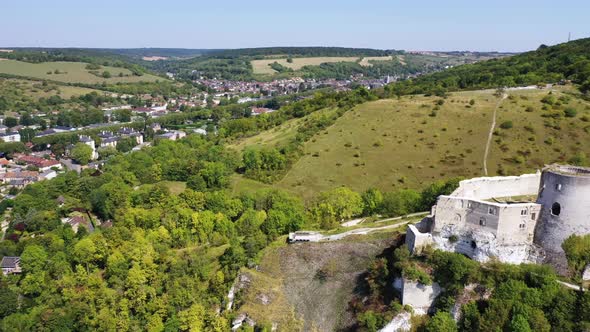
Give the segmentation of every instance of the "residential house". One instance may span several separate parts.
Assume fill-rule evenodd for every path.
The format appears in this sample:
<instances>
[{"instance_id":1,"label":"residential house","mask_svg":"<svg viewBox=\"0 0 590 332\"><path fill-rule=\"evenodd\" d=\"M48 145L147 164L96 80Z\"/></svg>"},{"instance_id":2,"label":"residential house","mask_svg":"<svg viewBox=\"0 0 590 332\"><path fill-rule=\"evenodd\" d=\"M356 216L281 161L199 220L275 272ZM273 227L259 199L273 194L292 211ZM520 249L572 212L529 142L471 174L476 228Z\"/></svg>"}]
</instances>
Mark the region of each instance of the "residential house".
<instances>
[{"instance_id":1,"label":"residential house","mask_svg":"<svg viewBox=\"0 0 590 332\"><path fill-rule=\"evenodd\" d=\"M75 128L64 126L57 126L53 128L54 131L58 133L65 132L70 132L78 130Z\"/></svg>"},{"instance_id":2,"label":"residential house","mask_svg":"<svg viewBox=\"0 0 590 332\"><path fill-rule=\"evenodd\" d=\"M20 134L17 132L8 132L6 133L0 134L0 140L1 138L3 142L20 142L21 138Z\"/></svg>"},{"instance_id":3,"label":"residential house","mask_svg":"<svg viewBox=\"0 0 590 332\"><path fill-rule=\"evenodd\" d=\"M10 181L19 180L25 180L22 182L24 182L28 183L37 181L39 174L39 172L35 171L11 171L4 173L0 174L0 180L2 183L9 184L12 182Z\"/></svg>"},{"instance_id":4,"label":"residential house","mask_svg":"<svg viewBox=\"0 0 590 332\"><path fill-rule=\"evenodd\" d=\"M47 159L30 155L20 154L14 156L14 161L19 162L36 167L42 172L55 168L61 169L62 165L56 160Z\"/></svg>"},{"instance_id":5,"label":"residential house","mask_svg":"<svg viewBox=\"0 0 590 332\"><path fill-rule=\"evenodd\" d=\"M49 169L39 174L39 178L38 179L39 181L52 179L56 177L57 177L57 172L51 169Z\"/></svg>"},{"instance_id":6,"label":"residential house","mask_svg":"<svg viewBox=\"0 0 590 332\"><path fill-rule=\"evenodd\" d=\"M116 148L117 142L119 138L115 136L112 132L106 131L103 131L97 135L101 138L101 142L100 147L102 148L107 147L111 147Z\"/></svg>"},{"instance_id":7,"label":"residential house","mask_svg":"<svg viewBox=\"0 0 590 332\"><path fill-rule=\"evenodd\" d=\"M262 107L252 107L251 110L251 115L254 116L270 113L276 111L271 109Z\"/></svg>"},{"instance_id":8,"label":"residential house","mask_svg":"<svg viewBox=\"0 0 590 332\"><path fill-rule=\"evenodd\" d=\"M178 131L174 130L175 131L170 131L163 134L158 135L154 136L159 139L173 140L174 141L184 138L186 135L186 133L182 131Z\"/></svg>"},{"instance_id":9,"label":"residential house","mask_svg":"<svg viewBox=\"0 0 590 332\"><path fill-rule=\"evenodd\" d=\"M143 143L143 135L139 132L132 128L124 127L120 129L119 129L118 133L121 137L126 138L131 137L135 138L137 144L139 145Z\"/></svg>"},{"instance_id":10,"label":"residential house","mask_svg":"<svg viewBox=\"0 0 590 332\"><path fill-rule=\"evenodd\" d=\"M94 227L91 222L86 219L85 217L81 216L77 215L79 216L74 216L65 219L65 223L69 224L72 228L74 232L77 232L80 227L85 227L90 234L94 231Z\"/></svg>"},{"instance_id":11,"label":"residential house","mask_svg":"<svg viewBox=\"0 0 590 332\"><path fill-rule=\"evenodd\" d=\"M91 147L92 151L91 159L94 160L98 159L98 152L97 154L95 143L93 139L89 136L84 135L80 135L79 137L79 141Z\"/></svg>"},{"instance_id":12,"label":"residential house","mask_svg":"<svg viewBox=\"0 0 590 332\"><path fill-rule=\"evenodd\" d=\"M22 271L20 264L20 257L18 257L4 256L1 261L0 263L0 267L2 270L3 275L16 274L21 273Z\"/></svg>"}]
</instances>

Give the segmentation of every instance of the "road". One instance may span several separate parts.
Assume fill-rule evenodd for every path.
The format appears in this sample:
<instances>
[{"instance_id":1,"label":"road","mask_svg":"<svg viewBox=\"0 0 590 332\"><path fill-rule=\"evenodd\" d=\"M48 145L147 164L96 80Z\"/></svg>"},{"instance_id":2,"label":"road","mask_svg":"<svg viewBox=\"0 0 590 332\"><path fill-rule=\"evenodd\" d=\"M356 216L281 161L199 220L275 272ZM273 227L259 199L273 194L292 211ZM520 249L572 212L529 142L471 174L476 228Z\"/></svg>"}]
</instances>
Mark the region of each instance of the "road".
<instances>
[{"instance_id":1,"label":"road","mask_svg":"<svg viewBox=\"0 0 590 332\"><path fill-rule=\"evenodd\" d=\"M508 95L504 93L501 98L497 103L494 109L492 122L488 136L488 137L485 149L483 161L484 175L486 176L488 175L487 164L487 159L489 152L490 145L492 140L493 134L496 124L496 119L497 111L500 106L504 100L508 97Z\"/></svg>"}]
</instances>

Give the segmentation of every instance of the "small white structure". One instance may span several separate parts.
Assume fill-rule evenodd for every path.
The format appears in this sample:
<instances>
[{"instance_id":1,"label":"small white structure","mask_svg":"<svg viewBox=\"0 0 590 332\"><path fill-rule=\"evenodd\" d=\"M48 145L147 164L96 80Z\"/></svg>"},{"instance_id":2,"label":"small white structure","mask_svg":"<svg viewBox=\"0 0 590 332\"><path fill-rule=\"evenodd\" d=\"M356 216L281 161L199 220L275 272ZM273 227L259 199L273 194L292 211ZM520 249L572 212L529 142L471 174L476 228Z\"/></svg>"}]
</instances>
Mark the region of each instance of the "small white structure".
<instances>
[{"instance_id":1,"label":"small white structure","mask_svg":"<svg viewBox=\"0 0 590 332\"><path fill-rule=\"evenodd\" d=\"M302 242L319 242L323 237L320 233L316 232L308 231L299 231L295 232L289 233L288 240L289 243Z\"/></svg>"}]
</instances>

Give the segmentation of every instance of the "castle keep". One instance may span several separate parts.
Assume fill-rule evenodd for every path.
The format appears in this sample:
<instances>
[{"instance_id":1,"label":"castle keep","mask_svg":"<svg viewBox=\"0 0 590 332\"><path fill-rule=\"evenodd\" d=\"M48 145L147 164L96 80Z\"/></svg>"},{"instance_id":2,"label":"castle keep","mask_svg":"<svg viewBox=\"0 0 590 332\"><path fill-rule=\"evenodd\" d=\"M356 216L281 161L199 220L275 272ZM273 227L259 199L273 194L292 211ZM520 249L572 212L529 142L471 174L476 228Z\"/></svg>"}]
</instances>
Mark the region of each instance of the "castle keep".
<instances>
[{"instance_id":1,"label":"castle keep","mask_svg":"<svg viewBox=\"0 0 590 332\"><path fill-rule=\"evenodd\" d=\"M428 244L443 250L462 253L476 260L484 262L493 257L507 263L544 262L550 263L563 273L567 267L567 262L560 244L572 234L583 235L590 233L590 169L572 166L551 165L534 174L504 177L487 177L461 181L459 186L452 194L440 196L430 215L420 223L409 227L406 240L411 252L419 251Z\"/></svg>"}]
</instances>

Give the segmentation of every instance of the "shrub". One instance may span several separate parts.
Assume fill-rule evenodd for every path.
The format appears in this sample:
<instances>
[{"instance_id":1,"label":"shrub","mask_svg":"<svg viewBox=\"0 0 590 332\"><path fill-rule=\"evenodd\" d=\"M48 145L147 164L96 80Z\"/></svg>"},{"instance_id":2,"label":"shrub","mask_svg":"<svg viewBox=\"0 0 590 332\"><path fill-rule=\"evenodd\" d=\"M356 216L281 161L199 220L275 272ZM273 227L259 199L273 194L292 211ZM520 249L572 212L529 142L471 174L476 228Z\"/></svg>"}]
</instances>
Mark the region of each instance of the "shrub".
<instances>
[{"instance_id":1,"label":"shrub","mask_svg":"<svg viewBox=\"0 0 590 332\"><path fill-rule=\"evenodd\" d=\"M564 112L566 117L572 118L576 116L578 111L572 108L566 108Z\"/></svg>"},{"instance_id":2,"label":"shrub","mask_svg":"<svg viewBox=\"0 0 590 332\"><path fill-rule=\"evenodd\" d=\"M513 128L513 122L511 121L507 121L503 122L500 126L500 128L505 129L509 129Z\"/></svg>"},{"instance_id":3,"label":"shrub","mask_svg":"<svg viewBox=\"0 0 590 332\"><path fill-rule=\"evenodd\" d=\"M449 242L454 243L456 243L458 240L458 236L453 234L454 235L452 235L448 238Z\"/></svg>"}]
</instances>

